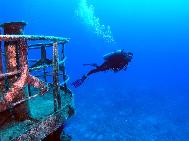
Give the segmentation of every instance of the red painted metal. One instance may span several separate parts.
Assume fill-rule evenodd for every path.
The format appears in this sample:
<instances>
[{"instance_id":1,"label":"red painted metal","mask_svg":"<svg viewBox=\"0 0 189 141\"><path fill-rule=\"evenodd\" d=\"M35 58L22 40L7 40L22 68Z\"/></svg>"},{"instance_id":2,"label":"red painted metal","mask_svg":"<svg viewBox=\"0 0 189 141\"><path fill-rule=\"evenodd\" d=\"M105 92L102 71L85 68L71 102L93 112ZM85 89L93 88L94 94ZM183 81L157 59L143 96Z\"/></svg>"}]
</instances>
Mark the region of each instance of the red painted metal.
<instances>
[{"instance_id":1,"label":"red painted metal","mask_svg":"<svg viewBox=\"0 0 189 141\"><path fill-rule=\"evenodd\" d=\"M56 129L57 131L59 140L60 133L57 129L61 127L67 118L69 118L74 113L74 109L72 104L72 92L68 88L66 84L67 78L65 71L64 62L61 70L64 75L64 85L60 87L59 78L59 66L60 64L58 56L58 44L64 44L68 42L68 39L64 38L49 36L20 35L10 35L11 34L23 34L23 29L26 24L23 22L12 22L1 25L4 29L4 33L9 35L0 35L0 42L3 41L5 50L5 57L6 61L5 64L2 64L2 59L0 55L0 93L1 91L0 100L0 140L7 140L7 137L1 135L1 129L1 125L14 123L14 125L23 121L29 120L34 123L28 125L28 124L25 125L26 131L24 128L21 133L17 131L8 135L10 140L10 137L15 140L39 140L50 137L56 138L57 136L47 136L53 132L56 133ZM49 66L53 67L53 83L45 83L37 77L33 76L29 73L29 69L27 57L28 57L28 48L27 41L30 40L42 40L54 42L53 47L53 61ZM39 120L41 121L34 122L32 117L30 117L28 101L35 96L42 95L48 91L48 94L53 94L54 102L55 100L54 112L47 116ZM38 94L29 96L25 90L26 86L34 86L31 88L38 88L40 93ZM1 80L8 80L8 89L2 93L3 87ZM2 71L6 63L6 74ZM0 45L0 54L2 54L1 49ZM65 59L64 55L60 58ZM49 85L52 91L49 91ZM42 68L42 65L37 67ZM62 52L63 54L64 46Z\"/></svg>"},{"instance_id":2,"label":"red painted metal","mask_svg":"<svg viewBox=\"0 0 189 141\"><path fill-rule=\"evenodd\" d=\"M3 74L3 65L2 62L3 64L2 59L2 51L1 40L0 43L0 75ZM3 93L5 86L4 79L1 79L1 76L0 79L0 94Z\"/></svg>"}]
</instances>

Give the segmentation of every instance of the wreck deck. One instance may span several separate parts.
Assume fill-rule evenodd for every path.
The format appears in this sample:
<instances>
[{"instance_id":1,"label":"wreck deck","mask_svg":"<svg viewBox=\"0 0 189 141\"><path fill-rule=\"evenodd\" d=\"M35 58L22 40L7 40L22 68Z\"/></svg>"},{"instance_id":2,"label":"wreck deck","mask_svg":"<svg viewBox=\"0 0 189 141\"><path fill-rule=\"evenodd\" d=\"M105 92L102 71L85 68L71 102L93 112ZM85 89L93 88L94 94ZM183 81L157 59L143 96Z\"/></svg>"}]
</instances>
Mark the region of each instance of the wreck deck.
<instances>
[{"instance_id":1,"label":"wreck deck","mask_svg":"<svg viewBox=\"0 0 189 141\"><path fill-rule=\"evenodd\" d=\"M66 73L65 68L65 61L66 59L64 50L64 46L69 40L68 38L64 38L51 36L23 35L22 31L26 23L22 22L11 22L0 25L4 32L4 35L0 35L0 141L18 140L23 141L50 139L47 137L59 138L62 130L65 120L74 114L73 95L67 86L69 78ZM47 47L51 49L50 53L47 57ZM35 58L37 54L41 57ZM31 53L30 50L34 50L34 53Z\"/></svg>"},{"instance_id":2,"label":"wreck deck","mask_svg":"<svg viewBox=\"0 0 189 141\"><path fill-rule=\"evenodd\" d=\"M60 94L61 94L61 109L55 112L54 111L54 102L53 97L52 90L49 90L51 91L42 96L37 97L29 101L28 104L30 108L30 111L31 119L20 122L13 122L8 124L1 128L0 129L0 140L4 141L15 140L41 140L43 139L52 132L54 131L64 123L66 119L72 115L72 111L70 111L73 106L72 103L72 97L62 91ZM37 92L37 90L33 90L33 92Z\"/></svg>"}]
</instances>

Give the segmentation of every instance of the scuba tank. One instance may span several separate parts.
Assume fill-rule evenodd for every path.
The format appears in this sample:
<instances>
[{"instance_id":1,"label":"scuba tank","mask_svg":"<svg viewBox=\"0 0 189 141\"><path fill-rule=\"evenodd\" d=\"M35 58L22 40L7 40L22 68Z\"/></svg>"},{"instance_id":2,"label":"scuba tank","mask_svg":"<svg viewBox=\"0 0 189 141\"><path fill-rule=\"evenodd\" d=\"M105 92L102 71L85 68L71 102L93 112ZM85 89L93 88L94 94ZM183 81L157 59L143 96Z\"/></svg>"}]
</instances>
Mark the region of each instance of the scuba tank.
<instances>
[{"instance_id":1,"label":"scuba tank","mask_svg":"<svg viewBox=\"0 0 189 141\"><path fill-rule=\"evenodd\" d=\"M120 50L119 50L105 54L103 57L104 60L107 60L111 58L111 57L115 57L115 56L123 54L124 49Z\"/></svg>"}]
</instances>

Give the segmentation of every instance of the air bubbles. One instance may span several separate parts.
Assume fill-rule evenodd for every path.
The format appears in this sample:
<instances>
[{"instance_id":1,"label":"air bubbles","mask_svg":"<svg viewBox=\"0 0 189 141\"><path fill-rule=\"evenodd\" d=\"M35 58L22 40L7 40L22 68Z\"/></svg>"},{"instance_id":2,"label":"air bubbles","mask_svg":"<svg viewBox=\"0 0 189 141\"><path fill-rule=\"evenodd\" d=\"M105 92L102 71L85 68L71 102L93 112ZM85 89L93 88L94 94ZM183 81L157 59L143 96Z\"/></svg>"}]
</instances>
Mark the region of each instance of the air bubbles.
<instances>
[{"instance_id":1,"label":"air bubbles","mask_svg":"<svg viewBox=\"0 0 189 141\"><path fill-rule=\"evenodd\" d=\"M78 16L83 23L84 24L95 34L99 37L104 39L106 42L111 43L115 42L113 36L112 31L111 33L111 29L109 25L105 25L101 23L100 19L95 15L94 10L95 9L93 5L89 5L87 1L88 0L80 0L78 9L76 11L76 16Z\"/></svg>"}]
</instances>

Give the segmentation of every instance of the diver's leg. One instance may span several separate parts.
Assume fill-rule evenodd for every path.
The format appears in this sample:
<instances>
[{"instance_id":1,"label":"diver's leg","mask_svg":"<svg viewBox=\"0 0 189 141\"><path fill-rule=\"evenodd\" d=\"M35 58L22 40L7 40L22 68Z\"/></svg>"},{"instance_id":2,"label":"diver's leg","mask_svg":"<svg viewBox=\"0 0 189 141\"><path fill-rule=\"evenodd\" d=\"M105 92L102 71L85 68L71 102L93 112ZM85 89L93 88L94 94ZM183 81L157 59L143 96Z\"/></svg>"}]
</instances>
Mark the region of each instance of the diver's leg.
<instances>
[{"instance_id":1,"label":"diver's leg","mask_svg":"<svg viewBox=\"0 0 189 141\"><path fill-rule=\"evenodd\" d=\"M70 84L72 85L76 88L83 84L83 83L88 77L90 75L100 71L97 67L96 69L94 69L90 71L86 74L82 76L82 78L77 80Z\"/></svg>"},{"instance_id":2,"label":"diver's leg","mask_svg":"<svg viewBox=\"0 0 189 141\"><path fill-rule=\"evenodd\" d=\"M99 72L107 70L107 65L108 64L104 63L103 64L90 71L86 74L82 76L82 78L77 80L70 84L72 85L76 88L80 86L85 80L86 79L87 79L89 75Z\"/></svg>"},{"instance_id":3,"label":"diver's leg","mask_svg":"<svg viewBox=\"0 0 189 141\"><path fill-rule=\"evenodd\" d=\"M90 71L85 75L88 77L90 75L101 71L100 67L95 69L94 69Z\"/></svg>"},{"instance_id":4,"label":"diver's leg","mask_svg":"<svg viewBox=\"0 0 189 141\"><path fill-rule=\"evenodd\" d=\"M85 66L90 66L98 68L99 66L98 65L94 63L95 64L82 64Z\"/></svg>"}]
</instances>

